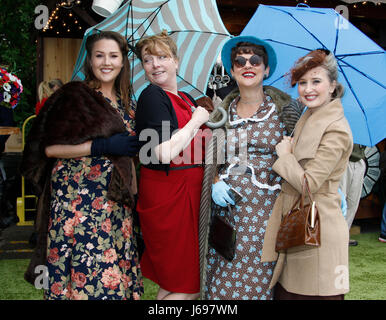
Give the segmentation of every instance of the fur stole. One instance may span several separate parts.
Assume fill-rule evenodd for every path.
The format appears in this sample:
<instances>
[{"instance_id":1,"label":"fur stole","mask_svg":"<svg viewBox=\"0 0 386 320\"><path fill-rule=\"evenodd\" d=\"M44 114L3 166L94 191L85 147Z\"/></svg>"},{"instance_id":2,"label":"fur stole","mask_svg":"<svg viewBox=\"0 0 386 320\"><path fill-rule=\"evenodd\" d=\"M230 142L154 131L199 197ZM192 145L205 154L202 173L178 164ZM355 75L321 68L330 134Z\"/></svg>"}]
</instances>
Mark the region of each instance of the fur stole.
<instances>
[{"instance_id":1,"label":"fur stole","mask_svg":"<svg viewBox=\"0 0 386 320\"><path fill-rule=\"evenodd\" d=\"M125 132L126 128L120 115L105 99L102 95L81 82L70 82L62 87L49 97L34 122L27 139L23 154L21 169L22 175L33 184L35 191L38 195L42 192L45 180L50 173L55 159L50 159L45 156L45 147L56 144L79 144L100 137L108 137L116 133ZM113 172L108 195L114 200L133 206L134 198L130 190L133 174L128 157L108 156L114 165ZM123 189L117 191L118 187Z\"/></svg>"},{"instance_id":2,"label":"fur stole","mask_svg":"<svg viewBox=\"0 0 386 320\"><path fill-rule=\"evenodd\" d=\"M56 144L79 144L98 137L108 137L114 134L126 131L121 115L108 103L102 95L81 82L70 82L59 89L52 95L47 100L34 121L27 138L20 169L21 174L31 183L35 193L39 198L35 226L38 236L36 249L24 276L27 281L33 284L37 275L34 270L37 265L46 265L48 223L50 212L50 185L52 169L56 159L48 158L45 154L45 147ZM134 196L131 190L132 180L135 174L132 170L132 162L129 157L119 156L107 156L113 163L112 177L108 188L107 198L125 204L133 209L134 203Z\"/></svg>"}]
</instances>

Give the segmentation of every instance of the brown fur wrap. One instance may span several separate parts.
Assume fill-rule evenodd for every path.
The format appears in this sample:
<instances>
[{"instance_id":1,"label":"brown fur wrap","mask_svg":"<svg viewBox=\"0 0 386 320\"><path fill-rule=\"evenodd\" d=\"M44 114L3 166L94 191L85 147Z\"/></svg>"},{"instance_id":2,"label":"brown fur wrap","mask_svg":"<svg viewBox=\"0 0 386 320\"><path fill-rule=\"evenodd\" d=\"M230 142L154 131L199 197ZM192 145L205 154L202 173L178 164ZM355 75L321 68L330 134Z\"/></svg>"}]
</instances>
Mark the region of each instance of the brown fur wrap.
<instances>
[{"instance_id":1,"label":"brown fur wrap","mask_svg":"<svg viewBox=\"0 0 386 320\"><path fill-rule=\"evenodd\" d=\"M21 174L32 183L38 195L42 192L46 177L51 171L55 159L50 159L45 156L45 147L56 144L79 144L100 137L108 137L116 133L125 132L126 128L120 115L105 99L102 95L81 82L70 82L59 89L48 99L35 120L28 136L23 155L21 166ZM128 157L120 156L108 156L114 165L112 177L109 189L109 195L112 199L132 206L135 201L130 191L131 182L133 175Z\"/></svg>"},{"instance_id":2,"label":"brown fur wrap","mask_svg":"<svg viewBox=\"0 0 386 320\"><path fill-rule=\"evenodd\" d=\"M33 284L36 276L34 272L35 266L41 264L45 265L48 225L50 210L50 188L51 172L56 159L48 158L45 154L45 147L56 144L79 144L100 137L108 137L114 134L127 131L120 114L105 99L103 95L92 89L82 82L69 82L49 97L35 119L26 140L20 171L27 181L31 182L35 192L39 197L35 227L38 234L38 241L36 249L25 276L26 280ZM134 204L134 196L131 191L131 185L134 174L129 157L121 156L108 156L114 165L107 195L109 199L128 205L132 208Z\"/></svg>"}]
</instances>

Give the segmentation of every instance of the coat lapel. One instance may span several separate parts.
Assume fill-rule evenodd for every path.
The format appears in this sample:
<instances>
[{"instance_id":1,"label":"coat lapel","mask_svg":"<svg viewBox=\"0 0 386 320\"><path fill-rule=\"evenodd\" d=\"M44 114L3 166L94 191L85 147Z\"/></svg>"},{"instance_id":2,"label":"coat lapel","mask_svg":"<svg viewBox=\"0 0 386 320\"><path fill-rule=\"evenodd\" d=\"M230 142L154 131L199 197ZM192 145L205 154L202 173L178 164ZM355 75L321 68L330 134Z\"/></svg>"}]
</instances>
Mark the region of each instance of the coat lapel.
<instances>
[{"instance_id":1,"label":"coat lapel","mask_svg":"<svg viewBox=\"0 0 386 320\"><path fill-rule=\"evenodd\" d=\"M298 122L295 129L293 151L296 158L299 161L303 159L309 159L314 158L322 137L327 128L331 123L344 117L344 114L340 99L336 99L312 113L308 108ZM297 148L298 144L302 146L301 148Z\"/></svg>"}]
</instances>

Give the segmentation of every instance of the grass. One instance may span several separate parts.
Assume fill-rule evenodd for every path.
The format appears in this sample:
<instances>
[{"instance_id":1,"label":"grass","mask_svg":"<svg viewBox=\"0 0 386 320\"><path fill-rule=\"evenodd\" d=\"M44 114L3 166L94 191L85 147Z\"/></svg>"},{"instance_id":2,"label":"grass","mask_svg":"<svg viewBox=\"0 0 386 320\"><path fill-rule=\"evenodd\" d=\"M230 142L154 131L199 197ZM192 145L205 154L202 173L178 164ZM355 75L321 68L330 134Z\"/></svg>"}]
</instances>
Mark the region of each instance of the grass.
<instances>
[{"instance_id":1,"label":"grass","mask_svg":"<svg viewBox=\"0 0 386 320\"><path fill-rule=\"evenodd\" d=\"M41 290L38 290L33 286L24 280L23 276L30 260L18 259L13 260L0 260L0 300L43 300L43 294Z\"/></svg>"},{"instance_id":2,"label":"grass","mask_svg":"<svg viewBox=\"0 0 386 320\"><path fill-rule=\"evenodd\" d=\"M344 298L348 300L386 300L386 244L378 241L379 233L364 233L349 237L352 239L358 240L359 245L355 247L350 247L349 269L350 275L350 291Z\"/></svg>"},{"instance_id":3,"label":"grass","mask_svg":"<svg viewBox=\"0 0 386 320\"><path fill-rule=\"evenodd\" d=\"M358 240L359 244L357 247L350 247L350 291L345 297L346 300L386 300L386 244L377 241L378 233L364 233L350 237L353 239ZM36 289L22 278L29 261L27 260L17 259L19 260L0 260L0 300L42 300L42 291ZM144 281L145 293L141 300L151 300L155 299L159 287L151 281L145 278Z\"/></svg>"},{"instance_id":4,"label":"grass","mask_svg":"<svg viewBox=\"0 0 386 320\"><path fill-rule=\"evenodd\" d=\"M0 300L43 300L43 291L36 288L24 280L23 276L30 260L20 259L16 259L12 260L0 260ZM142 300L154 300L158 291L158 285L157 285L148 279L144 278L145 293L142 297Z\"/></svg>"}]
</instances>

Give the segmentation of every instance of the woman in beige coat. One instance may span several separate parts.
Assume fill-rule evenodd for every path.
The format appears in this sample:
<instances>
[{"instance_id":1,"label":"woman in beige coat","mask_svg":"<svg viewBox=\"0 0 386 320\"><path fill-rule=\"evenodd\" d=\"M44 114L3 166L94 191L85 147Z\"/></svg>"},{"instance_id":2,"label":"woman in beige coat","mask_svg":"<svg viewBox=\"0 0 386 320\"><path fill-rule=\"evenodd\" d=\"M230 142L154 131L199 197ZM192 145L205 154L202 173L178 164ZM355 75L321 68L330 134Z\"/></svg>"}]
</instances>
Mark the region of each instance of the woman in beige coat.
<instances>
[{"instance_id":1,"label":"woman in beige coat","mask_svg":"<svg viewBox=\"0 0 386 320\"><path fill-rule=\"evenodd\" d=\"M340 197L338 193L339 181L346 168L353 144L351 131L344 114L340 99L343 93L343 88L337 81L337 69L335 57L327 50L314 50L297 61L291 72L291 83L293 87L297 82L300 101L308 107L296 125L294 138L286 137L276 146L278 157L272 168L284 179L281 192L275 203L272 214L269 220L264 240L262 261L277 261L270 287L275 286L275 299L342 299L349 290L348 253L348 229L340 208ZM319 211L321 228L321 247L302 250L291 250L279 254L275 252L276 237L282 217L289 211L301 192L304 173L308 180L310 188Z\"/></svg>"}]
</instances>

